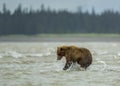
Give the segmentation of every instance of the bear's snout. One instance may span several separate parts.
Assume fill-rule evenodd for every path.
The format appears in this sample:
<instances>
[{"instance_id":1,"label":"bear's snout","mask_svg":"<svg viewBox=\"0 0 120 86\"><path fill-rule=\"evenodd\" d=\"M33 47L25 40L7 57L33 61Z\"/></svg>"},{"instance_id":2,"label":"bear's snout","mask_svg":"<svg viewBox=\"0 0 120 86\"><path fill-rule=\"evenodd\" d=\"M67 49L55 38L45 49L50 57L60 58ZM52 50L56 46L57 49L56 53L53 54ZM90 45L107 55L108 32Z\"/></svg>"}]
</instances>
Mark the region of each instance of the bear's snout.
<instances>
[{"instance_id":1,"label":"bear's snout","mask_svg":"<svg viewBox=\"0 0 120 86\"><path fill-rule=\"evenodd\" d=\"M58 54L57 59L57 60L61 60L62 56L59 56Z\"/></svg>"}]
</instances>

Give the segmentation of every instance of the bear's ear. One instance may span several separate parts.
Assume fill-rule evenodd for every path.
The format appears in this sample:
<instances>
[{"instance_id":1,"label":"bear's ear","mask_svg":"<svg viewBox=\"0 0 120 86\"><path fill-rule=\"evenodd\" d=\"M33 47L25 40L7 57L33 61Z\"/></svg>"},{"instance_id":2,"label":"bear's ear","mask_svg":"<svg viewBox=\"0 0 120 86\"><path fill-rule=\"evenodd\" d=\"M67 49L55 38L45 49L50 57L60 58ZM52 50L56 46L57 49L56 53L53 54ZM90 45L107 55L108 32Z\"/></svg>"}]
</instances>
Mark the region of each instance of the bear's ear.
<instances>
[{"instance_id":1,"label":"bear's ear","mask_svg":"<svg viewBox=\"0 0 120 86\"><path fill-rule=\"evenodd\" d=\"M71 48L72 47L67 47L67 50L70 50Z\"/></svg>"},{"instance_id":2,"label":"bear's ear","mask_svg":"<svg viewBox=\"0 0 120 86\"><path fill-rule=\"evenodd\" d=\"M71 47L65 46L63 48L62 46L60 50L62 51L69 50L71 49Z\"/></svg>"}]
</instances>

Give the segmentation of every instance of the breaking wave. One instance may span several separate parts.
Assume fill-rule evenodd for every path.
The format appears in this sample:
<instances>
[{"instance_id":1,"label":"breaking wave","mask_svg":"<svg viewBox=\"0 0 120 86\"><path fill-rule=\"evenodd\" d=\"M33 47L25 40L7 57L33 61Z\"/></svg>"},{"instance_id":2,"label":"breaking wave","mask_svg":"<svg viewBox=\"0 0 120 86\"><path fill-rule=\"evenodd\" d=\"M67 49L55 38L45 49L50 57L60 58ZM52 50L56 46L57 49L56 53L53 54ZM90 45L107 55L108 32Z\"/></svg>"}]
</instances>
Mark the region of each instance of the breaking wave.
<instances>
[{"instance_id":1,"label":"breaking wave","mask_svg":"<svg viewBox=\"0 0 120 86\"><path fill-rule=\"evenodd\" d=\"M13 50L9 51L5 51L4 53L0 53L0 58L8 57L13 58L18 58L31 57L40 57L47 56L51 55L51 51L44 52L40 53L42 52L38 53L22 53L15 51L11 51Z\"/></svg>"}]
</instances>

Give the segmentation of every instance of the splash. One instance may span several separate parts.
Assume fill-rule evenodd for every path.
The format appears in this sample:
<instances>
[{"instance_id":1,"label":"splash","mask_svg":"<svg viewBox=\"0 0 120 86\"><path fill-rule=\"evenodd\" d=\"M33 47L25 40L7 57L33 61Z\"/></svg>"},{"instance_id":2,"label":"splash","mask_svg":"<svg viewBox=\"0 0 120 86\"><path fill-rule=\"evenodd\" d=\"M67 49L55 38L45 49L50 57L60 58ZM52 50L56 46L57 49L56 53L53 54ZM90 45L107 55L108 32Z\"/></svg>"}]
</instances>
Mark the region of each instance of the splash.
<instances>
[{"instance_id":1,"label":"splash","mask_svg":"<svg viewBox=\"0 0 120 86\"><path fill-rule=\"evenodd\" d=\"M97 61L97 63L101 63L103 65L101 69L99 70L104 71L106 69L107 65L105 62L106 61Z\"/></svg>"}]
</instances>

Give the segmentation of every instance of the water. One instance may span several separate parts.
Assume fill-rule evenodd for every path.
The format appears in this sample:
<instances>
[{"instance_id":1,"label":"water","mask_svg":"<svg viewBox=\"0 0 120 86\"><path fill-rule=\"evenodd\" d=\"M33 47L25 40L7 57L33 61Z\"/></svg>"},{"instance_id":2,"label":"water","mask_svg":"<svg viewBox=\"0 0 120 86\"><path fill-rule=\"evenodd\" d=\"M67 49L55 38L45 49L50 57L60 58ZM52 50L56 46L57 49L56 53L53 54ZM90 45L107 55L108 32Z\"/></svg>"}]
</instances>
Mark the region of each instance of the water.
<instances>
[{"instance_id":1,"label":"water","mask_svg":"<svg viewBox=\"0 0 120 86\"><path fill-rule=\"evenodd\" d=\"M62 43L53 42L47 43L48 42L42 43L35 43L31 42L29 43L25 43L21 42L23 43L0 43L0 86L120 86L120 43L109 43L101 42L103 43L98 42L72 43L73 42L67 43L68 42ZM64 58L60 61L56 61L56 47L61 45L75 45L80 47L84 47L88 48L92 52L93 58L93 62L91 66L85 71L80 69L78 64L77 66L77 64L73 66L73 67L66 71L63 71L62 69L65 63L65 59Z\"/></svg>"}]
</instances>

